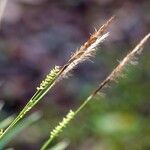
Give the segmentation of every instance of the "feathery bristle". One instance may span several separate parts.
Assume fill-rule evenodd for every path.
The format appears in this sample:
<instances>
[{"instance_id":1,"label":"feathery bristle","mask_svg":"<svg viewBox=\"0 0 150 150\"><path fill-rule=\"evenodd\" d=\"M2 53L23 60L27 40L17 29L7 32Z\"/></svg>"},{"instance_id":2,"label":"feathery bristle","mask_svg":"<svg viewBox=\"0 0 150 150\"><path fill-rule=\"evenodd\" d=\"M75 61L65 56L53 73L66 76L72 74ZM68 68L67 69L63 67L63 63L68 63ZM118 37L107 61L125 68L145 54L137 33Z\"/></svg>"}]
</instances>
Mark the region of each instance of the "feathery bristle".
<instances>
[{"instance_id":1,"label":"feathery bristle","mask_svg":"<svg viewBox=\"0 0 150 150\"><path fill-rule=\"evenodd\" d=\"M128 64L136 65L135 64L134 62L133 64L134 60L135 58L136 60L136 56L140 54L142 51L142 49L145 43L148 39L150 36L150 34L146 35L136 47L124 58L112 73L109 78L112 80L114 80L119 77L126 66Z\"/></svg>"},{"instance_id":2,"label":"feathery bristle","mask_svg":"<svg viewBox=\"0 0 150 150\"><path fill-rule=\"evenodd\" d=\"M96 37L103 35L105 31L106 31L108 27L112 22L115 18L115 16L112 16L105 24L101 26L99 30L94 33L96 34L92 35Z\"/></svg>"},{"instance_id":3,"label":"feathery bristle","mask_svg":"<svg viewBox=\"0 0 150 150\"><path fill-rule=\"evenodd\" d=\"M68 73L76 67L77 65L78 64L84 61L89 59L90 57L94 56L94 55L96 52L96 47L102 42L109 36L109 33L107 33L102 36L97 38L97 40L87 48L85 52L79 57L74 60L74 61L70 63L66 69L64 71L61 76L61 78L63 78L68 77Z\"/></svg>"},{"instance_id":4,"label":"feathery bristle","mask_svg":"<svg viewBox=\"0 0 150 150\"><path fill-rule=\"evenodd\" d=\"M142 49L145 43L149 38L150 36L150 32L149 34L145 36L137 46L128 54L127 55L120 63L112 72L98 87L92 94L94 96L103 88L108 85L111 81L115 81L118 77L121 77L124 70L128 64L134 64L132 63L133 61L136 57L138 55L142 52Z\"/></svg>"},{"instance_id":5,"label":"feathery bristle","mask_svg":"<svg viewBox=\"0 0 150 150\"><path fill-rule=\"evenodd\" d=\"M101 26L99 30L95 31L95 33L91 35L87 42L84 43L80 48L80 49L75 52L72 56L69 61L70 63L81 56L88 48L89 47L94 43L95 43L96 40L101 36L102 36L107 29L108 27L114 19L115 17L114 16L112 17L103 25Z\"/></svg>"},{"instance_id":6,"label":"feathery bristle","mask_svg":"<svg viewBox=\"0 0 150 150\"><path fill-rule=\"evenodd\" d=\"M58 76L59 76L56 81L57 82L61 80L62 78L67 77L68 77L69 73L70 70L74 68L77 64L83 61L91 56L93 56L92 52L94 53L95 49L94 51L93 48L91 46L95 47L95 45L97 46L101 39L101 43L106 37L104 36L108 35L107 36L109 35L107 34L103 35L103 34L106 30L112 21L114 20L115 16L114 16L112 17L103 25L102 26L99 30L95 31L96 32L92 35L90 37L87 42L84 43L71 57L68 61L61 69ZM89 50L90 48L91 52L85 52Z\"/></svg>"}]
</instances>

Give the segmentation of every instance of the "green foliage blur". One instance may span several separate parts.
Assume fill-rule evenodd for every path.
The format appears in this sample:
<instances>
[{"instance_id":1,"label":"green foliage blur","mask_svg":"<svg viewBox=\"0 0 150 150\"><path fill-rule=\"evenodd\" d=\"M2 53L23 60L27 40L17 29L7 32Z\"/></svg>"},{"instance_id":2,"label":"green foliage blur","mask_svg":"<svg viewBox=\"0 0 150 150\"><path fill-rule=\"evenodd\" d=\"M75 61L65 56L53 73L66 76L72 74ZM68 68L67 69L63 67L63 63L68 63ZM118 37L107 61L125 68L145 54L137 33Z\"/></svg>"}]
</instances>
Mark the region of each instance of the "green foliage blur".
<instances>
[{"instance_id":1,"label":"green foliage blur","mask_svg":"<svg viewBox=\"0 0 150 150\"><path fill-rule=\"evenodd\" d=\"M110 28L110 36L98 50L97 56L91 60L95 63L87 62L77 67L72 73L71 77L58 83L53 89L30 113L39 110L43 113L42 119L35 122L22 131L7 144L6 148L13 148L17 150L38 150L44 142L49 136L50 132L67 113L71 109L76 109L92 91L113 69L124 56L148 33L150 24L148 14L150 10L148 0L125 0L121 1L113 0L65 0L59 1L55 0L11 0L7 4L0 30L0 102L4 102L4 106L0 114L0 120L19 113L28 100L32 95L42 79L54 65L63 65L69 57L89 36L94 31L94 27L98 27L114 14L118 17ZM63 147L69 150L150 150L150 100L150 60L149 42L146 43L143 53L139 57L137 65L127 68L123 78L112 84L93 99L87 106L52 144L51 149ZM21 123L19 128L23 127Z\"/></svg>"}]
</instances>

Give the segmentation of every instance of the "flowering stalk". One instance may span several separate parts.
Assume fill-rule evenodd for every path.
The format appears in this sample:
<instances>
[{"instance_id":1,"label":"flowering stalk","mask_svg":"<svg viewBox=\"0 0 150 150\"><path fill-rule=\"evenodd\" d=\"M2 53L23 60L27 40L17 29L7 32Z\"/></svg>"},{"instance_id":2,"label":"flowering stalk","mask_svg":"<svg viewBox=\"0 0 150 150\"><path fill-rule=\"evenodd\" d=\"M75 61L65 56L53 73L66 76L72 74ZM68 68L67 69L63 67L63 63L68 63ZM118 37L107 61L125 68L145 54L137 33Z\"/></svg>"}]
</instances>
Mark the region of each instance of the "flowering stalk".
<instances>
[{"instance_id":1,"label":"flowering stalk","mask_svg":"<svg viewBox=\"0 0 150 150\"><path fill-rule=\"evenodd\" d=\"M75 118L78 113L86 106L89 101L95 97L97 93L105 87L112 81L116 80L117 79L121 76L125 69L128 64L133 64L132 61L136 58L137 54L140 54L145 43L148 39L150 36L150 32L149 34L145 36L137 46L128 54L127 55L120 63L112 72L103 82L99 84L99 85L92 93L79 107L76 111L74 111L70 110L70 111L62 121L63 122L60 122L58 126L56 126L54 130L50 133L50 135L49 139L45 142L41 148L41 150L45 150L54 139L56 137L62 132L65 127L69 124L71 120Z\"/></svg>"},{"instance_id":2,"label":"flowering stalk","mask_svg":"<svg viewBox=\"0 0 150 150\"><path fill-rule=\"evenodd\" d=\"M19 114L13 121L4 131L0 136L0 139L12 128L16 125L18 121L19 121L26 115L28 111L32 109L45 95L57 82L66 77L67 77L69 72L74 69L74 67L78 65L80 63L90 58L96 50L96 47L109 35L108 33L104 34L104 33L114 18L115 17L111 17L98 31L96 31L82 47L73 54L66 64L60 68L60 67L57 66L53 69L50 72L47 76L45 80L43 81L42 82L38 88L37 86L37 90L35 93L23 109Z\"/></svg>"},{"instance_id":3,"label":"flowering stalk","mask_svg":"<svg viewBox=\"0 0 150 150\"><path fill-rule=\"evenodd\" d=\"M108 27L112 22L114 20L115 16L114 16L110 18L105 24L100 27L100 29L95 31L95 33L91 35L87 42L86 42L73 54L69 60L62 68L60 74L61 72L61 75L59 79L58 80L68 76L68 73L76 66L80 63L88 59L95 54L96 50L96 47L109 35L108 33L104 34Z\"/></svg>"},{"instance_id":4,"label":"flowering stalk","mask_svg":"<svg viewBox=\"0 0 150 150\"><path fill-rule=\"evenodd\" d=\"M7 128L0 134L0 138L2 138L14 125L24 117L26 113L38 103L43 95L44 95L45 91L47 91L53 81L53 79L54 81L59 71L59 67L57 65L55 68L51 70L49 74L47 76L45 80L43 81L42 82L38 88L37 86L37 90L36 92L33 96L29 101L27 104L19 114Z\"/></svg>"}]
</instances>

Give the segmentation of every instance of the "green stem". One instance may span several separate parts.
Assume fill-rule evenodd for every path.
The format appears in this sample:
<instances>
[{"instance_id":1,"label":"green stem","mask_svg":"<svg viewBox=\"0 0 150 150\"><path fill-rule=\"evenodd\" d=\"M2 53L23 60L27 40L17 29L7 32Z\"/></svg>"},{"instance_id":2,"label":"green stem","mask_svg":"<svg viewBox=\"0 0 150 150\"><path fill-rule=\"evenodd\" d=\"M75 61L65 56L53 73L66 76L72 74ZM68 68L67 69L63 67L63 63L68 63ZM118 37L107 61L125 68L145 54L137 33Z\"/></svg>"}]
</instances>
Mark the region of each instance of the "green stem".
<instances>
[{"instance_id":1,"label":"green stem","mask_svg":"<svg viewBox=\"0 0 150 150\"><path fill-rule=\"evenodd\" d=\"M38 96L39 91L37 91L32 97L23 109L19 114L13 121L4 131L0 136L0 140L14 125L27 113L25 113L27 109L28 108L29 108L34 98L34 96L35 98L37 94Z\"/></svg>"},{"instance_id":2,"label":"green stem","mask_svg":"<svg viewBox=\"0 0 150 150\"><path fill-rule=\"evenodd\" d=\"M93 95L90 95L77 109L74 113L74 114L73 118L69 120L65 126L69 124L71 120L75 118L78 113L82 110L93 97ZM58 135L62 130L62 127L57 134L57 135L56 135L52 137L50 136L48 140L44 143L40 150L46 150L47 148L51 143L54 139L54 138L58 136Z\"/></svg>"},{"instance_id":3,"label":"green stem","mask_svg":"<svg viewBox=\"0 0 150 150\"><path fill-rule=\"evenodd\" d=\"M85 106L93 97L91 94L80 106L75 112L75 115L77 115Z\"/></svg>"},{"instance_id":4,"label":"green stem","mask_svg":"<svg viewBox=\"0 0 150 150\"><path fill-rule=\"evenodd\" d=\"M13 128L17 122L21 120L27 113L27 112L35 106L47 93L55 84L55 82L58 77L57 75L51 82L50 84L45 87L45 89L41 90L37 90L36 92L29 101L23 109L19 114L13 121L4 131L0 136L0 140L5 134L6 136L7 132Z\"/></svg>"},{"instance_id":5,"label":"green stem","mask_svg":"<svg viewBox=\"0 0 150 150\"><path fill-rule=\"evenodd\" d=\"M48 147L51 142L52 142L53 138L49 138L44 144L40 150L44 150Z\"/></svg>"}]
</instances>

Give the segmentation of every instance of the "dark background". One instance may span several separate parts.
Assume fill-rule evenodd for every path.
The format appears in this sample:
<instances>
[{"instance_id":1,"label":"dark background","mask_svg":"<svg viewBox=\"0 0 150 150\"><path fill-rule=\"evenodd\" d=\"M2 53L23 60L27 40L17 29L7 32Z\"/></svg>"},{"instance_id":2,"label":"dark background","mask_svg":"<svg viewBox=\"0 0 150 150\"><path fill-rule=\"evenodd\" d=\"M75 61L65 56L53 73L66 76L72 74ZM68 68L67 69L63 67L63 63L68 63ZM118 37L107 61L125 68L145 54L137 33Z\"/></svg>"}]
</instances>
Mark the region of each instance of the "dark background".
<instances>
[{"instance_id":1,"label":"dark background","mask_svg":"<svg viewBox=\"0 0 150 150\"><path fill-rule=\"evenodd\" d=\"M75 108L81 104L99 82L103 80L126 54L130 50L149 32L150 20L149 14L150 10L150 5L149 0L8 0L1 25L0 32L0 101L5 103L4 107L1 112L1 120L13 114L17 114L28 101L43 78L54 65L62 65L69 59L70 55L86 41L90 34L94 32L94 28L98 28L109 18L115 14L117 17L109 29L110 35L108 39L99 47L96 57L91 60L95 63L87 62L79 65L73 72L70 78L59 83L53 89L31 112L39 110L43 113L42 119L26 129L19 134L9 143L8 147L12 147L17 150L33 149L35 150L39 148L49 135L50 129L52 129L70 109ZM129 68L124 79L119 80L119 84L111 84L111 87L102 92L106 95L102 97L97 96L80 114L60 136L55 140L54 144L68 138L70 142L68 149L71 150L146 150L150 149L150 111L149 107L150 89L150 63L149 59L150 57L149 44L147 43L142 54L139 59L139 63L136 67Z\"/></svg>"}]
</instances>

